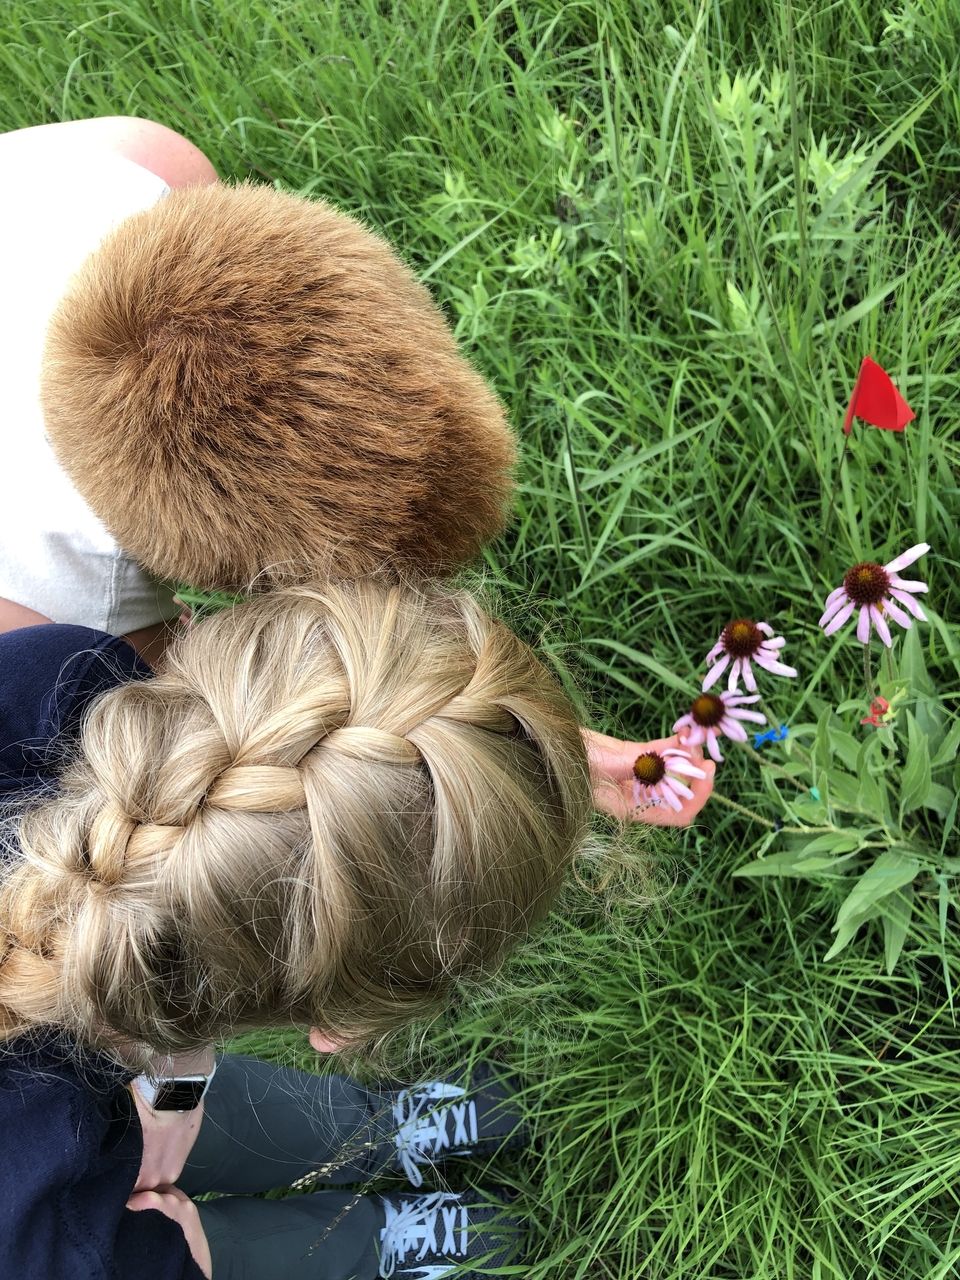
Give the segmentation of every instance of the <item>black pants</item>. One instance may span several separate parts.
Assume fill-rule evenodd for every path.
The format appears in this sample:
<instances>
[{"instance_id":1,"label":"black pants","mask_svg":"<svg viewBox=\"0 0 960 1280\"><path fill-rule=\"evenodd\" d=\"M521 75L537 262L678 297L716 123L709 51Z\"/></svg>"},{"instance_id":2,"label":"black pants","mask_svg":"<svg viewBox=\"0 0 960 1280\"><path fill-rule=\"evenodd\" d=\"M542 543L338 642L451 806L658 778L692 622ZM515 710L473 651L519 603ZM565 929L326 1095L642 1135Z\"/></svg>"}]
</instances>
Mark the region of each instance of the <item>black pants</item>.
<instances>
[{"instance_id":1,"label":"black pants","mask_svg":"<svg viewBox=\"0 0 960 1280\"><path fill-rule=\"evenodd\" d=\"M236 1054L222 1057L206 1098L204 1118L198 1138L178 1184L189 1196L221 1191L225 1197L197 1205L210 1247L215 1280L321 1280L374 1280L378 1273L377 1248L383 1217L378 1201L370 1195L330 1190L272 1200L251 1198L251 1194L293 1185L302 1179L335 1185L360 1183L384 1170L395 1150L392 1135L396 1131L389 1097L366 1089L346 1077L312 1075Z\"/></svg>"}]
</instances>

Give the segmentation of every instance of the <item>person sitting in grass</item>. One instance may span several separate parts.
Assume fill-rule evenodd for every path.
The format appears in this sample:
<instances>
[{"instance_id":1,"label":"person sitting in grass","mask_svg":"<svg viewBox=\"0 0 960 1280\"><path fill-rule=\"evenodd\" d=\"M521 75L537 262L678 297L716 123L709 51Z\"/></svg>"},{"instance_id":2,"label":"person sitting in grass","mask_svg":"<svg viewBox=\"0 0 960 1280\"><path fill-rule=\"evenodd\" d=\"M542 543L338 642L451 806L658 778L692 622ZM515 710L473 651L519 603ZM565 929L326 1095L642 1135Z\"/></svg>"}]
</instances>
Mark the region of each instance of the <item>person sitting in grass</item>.
<instances>
[{"instance_id":1,"label":"person sitting in grass","mask_svg":"<svg viewBox=\"0 0 960 1280\"><path fill-rule=\"evenodd\" d=\"M439 1007L462 981L488 975L544 915L590 832L591 791L587 758L570 701L529 648L462 591L371 580L278 590L207 618L183 633L153 677L125 642L76 628L51 624L0 635L0 789L17 818L8 825L0 897L0 1112L4 1133L2 1274L72 1280L109 1274L147 1279L299 1276L341 1280L445 1274L456 1262L509 1261L511 1225L494 1199L461 1191L357 1193L329 1190L274 1201L250 1196L312 1177L337 1185L402 1172L419 1188L425 1166L494 1152L523 1138L508 1088L489 1071L385 1092L227 1054L214 1067L213 1042L253 1029L313 1025L309 1042L319 1051L362 1045ZM198 1206L192 1195L226 1193Z\"/></svg>"}]
</instances>

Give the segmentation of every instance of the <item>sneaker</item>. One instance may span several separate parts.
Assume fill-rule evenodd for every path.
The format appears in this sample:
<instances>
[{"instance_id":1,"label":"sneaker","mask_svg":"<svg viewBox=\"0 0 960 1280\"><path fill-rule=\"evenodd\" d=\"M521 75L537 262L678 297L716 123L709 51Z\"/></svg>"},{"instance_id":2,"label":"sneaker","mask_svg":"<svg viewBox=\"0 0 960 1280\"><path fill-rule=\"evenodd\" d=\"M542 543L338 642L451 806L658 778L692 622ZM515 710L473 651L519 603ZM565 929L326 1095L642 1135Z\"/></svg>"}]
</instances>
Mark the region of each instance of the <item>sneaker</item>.
<instances>
[{"instance_id":1,"label":"sneaker","mask_svg":"<svg viewBox=\"0 0 960 1280\"><path fill-rule=\"evenodd\" d=\"M418 1196L380 1197L385 1213L385 1224L380 1233L380 1277L384 1280L439 1280L456 1275L457 1280L480 1280L480 1274L471 1268L479 1264L493 1268L515 1261L519 1232L518 1223L504 1216L504 1200L494 1197L480 1198L480 1193L471 1193L472 1199L458 1193L436 1192Z\"/></svg>"},{"instance_id":2,"label":"sneaker","mask_svg":"<svg viewBox=\"0 0 960 1280\"><path fill-rule=\"evenodd\" d=\"M396 1165L418 1189L423 1183L422 1166L435 1166L452 1157L486 1156L524 1144L527 1135L523 1119L513 1103L513 1093L509 1086L497 1078L489 1066L481 1064L468 1082L438 1079L396 1092L392 1103L395 1123Z\"/></svg>"}]
</instances>

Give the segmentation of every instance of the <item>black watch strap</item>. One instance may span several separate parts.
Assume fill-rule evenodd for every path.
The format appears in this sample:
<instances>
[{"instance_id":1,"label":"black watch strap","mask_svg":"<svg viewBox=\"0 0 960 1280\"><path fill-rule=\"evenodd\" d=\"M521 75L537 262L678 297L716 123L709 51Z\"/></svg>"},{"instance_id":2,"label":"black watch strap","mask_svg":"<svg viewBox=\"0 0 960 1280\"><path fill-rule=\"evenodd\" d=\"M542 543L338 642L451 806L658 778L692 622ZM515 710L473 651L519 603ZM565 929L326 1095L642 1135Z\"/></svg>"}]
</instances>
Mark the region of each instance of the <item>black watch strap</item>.
<instances>
[{"instance_id":1,"label":"black watch strap","mask_svg":"<svg viewBox=\"0 0 960 1280\"><path fill-rule=\"evenodd\" d=\"M188 1111L196 1109L204 1097L206 1086L206 1080L174 1080L160 1081L156 1087L156 1094L151 1104L153 1111Z\"/></svg>"}]
</instances>

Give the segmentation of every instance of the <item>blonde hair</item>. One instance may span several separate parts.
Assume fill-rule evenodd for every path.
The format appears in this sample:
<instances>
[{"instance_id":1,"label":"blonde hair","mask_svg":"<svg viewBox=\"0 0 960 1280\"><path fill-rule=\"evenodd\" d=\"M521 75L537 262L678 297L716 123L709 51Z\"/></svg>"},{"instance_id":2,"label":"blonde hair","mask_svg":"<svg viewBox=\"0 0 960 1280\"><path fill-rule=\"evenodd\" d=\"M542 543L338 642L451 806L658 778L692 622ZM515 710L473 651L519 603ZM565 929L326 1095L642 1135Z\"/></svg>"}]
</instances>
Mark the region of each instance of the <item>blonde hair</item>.
<instances>
[{"instance_id":1,"label":"blonde hair","mask_svg":"<svg viewBox=\"0 0 960 1280\"><path fill-rule=\"evenodd\" d=\"M202 622L177 643L162 674L109 691L92 707L58 793L25 813L19 824L20 858L0 890L0 1039L50 1024L64 1029L80 1043L103 1047L119 1037L171 1053L255 1027L309 1024L358 1044L435 1008L462 978L489 973L547 909L587 831L591 806L588 769L573 707L528 647L465 594L436 586L409 587L369 581L278 590Z\"/></svg>"},{"instance_id":2,"label":"blonde hair","mask_svg":"<svg viewBox=\"0 0 960 1280\"><path fill-rule=\"evenodd\" d=\"M497 397L463 356L431 295L384 240L331 204L244 182L183 187L120 224L77 272L49 327L41 390L47 432L75 486L122 547L155 576L209 589L273 586L329 572L343 577L368 574L388 563L409 571L445 572L468 561L505 526L513 490L514 440Z\"/></svg>"}]
</instances>

